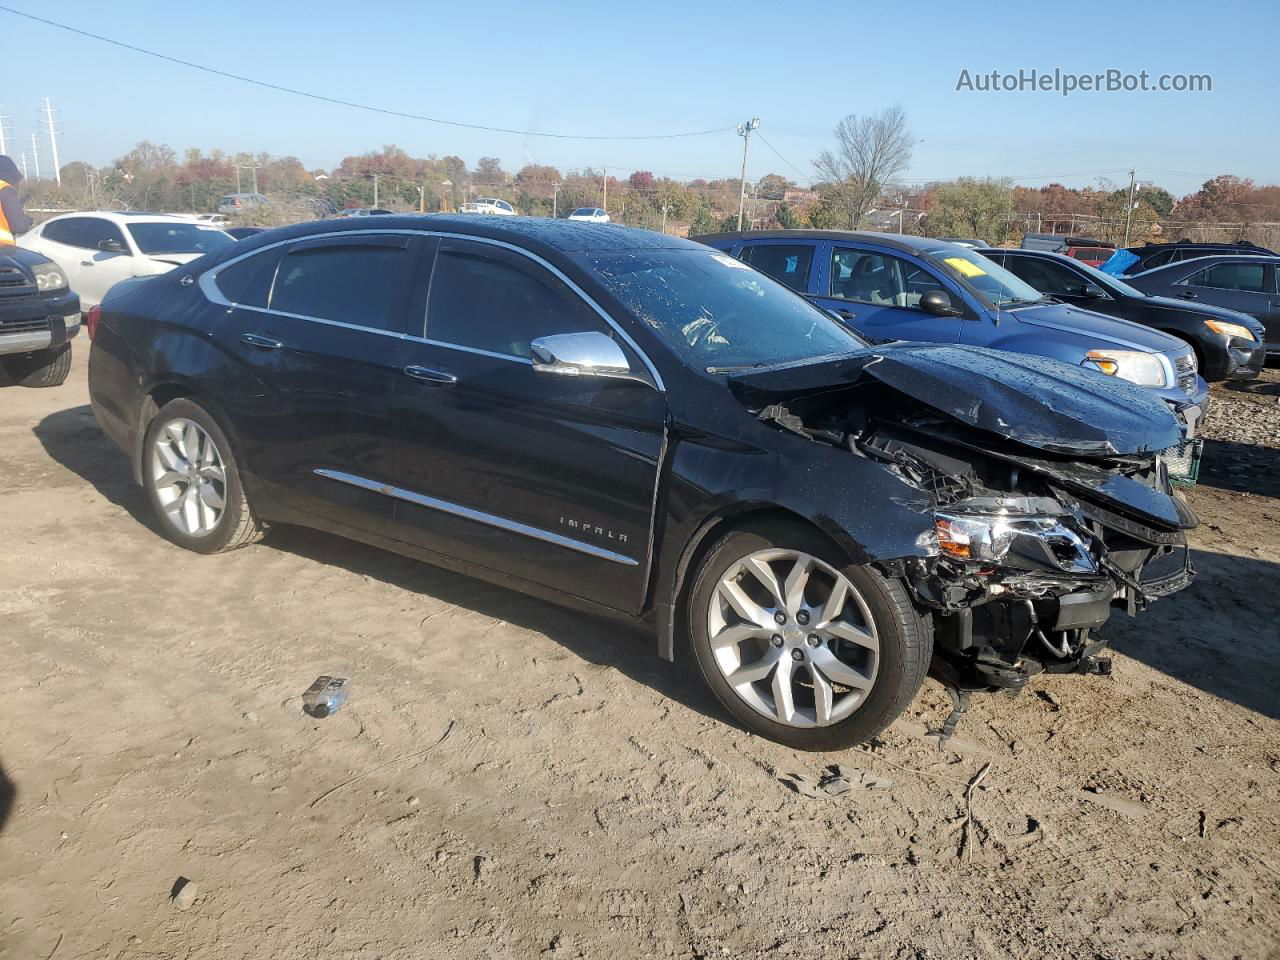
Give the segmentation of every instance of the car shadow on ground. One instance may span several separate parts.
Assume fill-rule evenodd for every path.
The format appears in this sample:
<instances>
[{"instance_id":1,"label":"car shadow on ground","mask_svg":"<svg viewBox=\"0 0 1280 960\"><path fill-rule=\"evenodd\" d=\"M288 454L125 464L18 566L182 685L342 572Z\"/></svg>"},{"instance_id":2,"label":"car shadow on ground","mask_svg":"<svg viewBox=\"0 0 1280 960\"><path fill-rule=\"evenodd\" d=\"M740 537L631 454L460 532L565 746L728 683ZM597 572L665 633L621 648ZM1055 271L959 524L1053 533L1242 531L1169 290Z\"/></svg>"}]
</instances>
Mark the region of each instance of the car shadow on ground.
<instances>
[{"instance_id":1,"label":"car shadow on ground","mask_svg":"<svg viewBox=\"0 0 1280 960\"><path fill-rule=\"evenodd\" d=\"M1219 489L1250 493L1280 499L1280 448L1230 441L1206 439L1199 474L1199 483Z\"/></svg>"},{"instance_id":2,"label":"car shadow on ground","mask_svg":"<svg viewBox=\"0 0 1280 960\"><path fill-rule=\"evenodd\" d=\"M153 516L145 491L133 481L127 457L100 429L89 404L62 410L45 417L32 430L51 458L89 482L110 502L125 509L133 518L159 536L160 529Z\"/></svg>"},{"instance_id":3,"label":"car shadow on ground","mask_svg":"<svg viewBox=\"0 0 1280 960\"><path fill-rule=\"evenodd\" d=\"M584 660L611 667L667 697L718 721L736 724L701 683L691 653L677 651L677 663L664 662L656 655L656 639L641 626L571 610L533 597L384 550L311 529L280 524L269 531L262 547L285 551L378 580L545 635ZM94 486L108 501L121 507L160 538L161 530L144 490L133 482L127 458L100 429L88 405L51 413L34 427L34 433L50 457Z\"/></svg>"},{"instance_id":4,"label":"car shadow on ground","mask_svg":"<svg viewBox=\"0 0 1280 960\"><path fill-rule=\"evenodd\" d=\"M1256 559L1195 550L1192 556L1199 574L1193 585L1130 620L1117 610L1103 632L1115 650L1189 685L1271 717L1280 717L1280 573L1280 566ZM365 576L543 634L586 661L607 666L708 717L737 726L703 686L688 650L678 650L674 665L657 658L653 636L635 625L585 614L380 549L310 529L281 525L269 532L262 548L281 550ZM160 536L145 493L133 483L126 457L99 430L88 405L50 414L33 429L49 455Z\"/></svg>"},{"instance_id":5,"label":"car shadow on ground","mask_svg":"<svg viewBox=\"0 0 1280 960\"><path fill-rule=\"evenodd\" d=\"M17 793L16 786L5 774L3 766L0 764L0 832L2 832L12 810Z\"/></svg>"},{"instance_id":6,"label":"car shadow on ground","mask_svg":"<svg viewBox=\"0 0 1280 960\"><path fill-rule=\"evenodd\" d=\"M1132 620L1116 610L1102 632L1114 650L1193 687L1269 717L1280 719L1280 590L1280 563L1193 549L1192 558L1197 574L1192 585L1179 593L1159 600Z\"/></svg>"}]
</instances>

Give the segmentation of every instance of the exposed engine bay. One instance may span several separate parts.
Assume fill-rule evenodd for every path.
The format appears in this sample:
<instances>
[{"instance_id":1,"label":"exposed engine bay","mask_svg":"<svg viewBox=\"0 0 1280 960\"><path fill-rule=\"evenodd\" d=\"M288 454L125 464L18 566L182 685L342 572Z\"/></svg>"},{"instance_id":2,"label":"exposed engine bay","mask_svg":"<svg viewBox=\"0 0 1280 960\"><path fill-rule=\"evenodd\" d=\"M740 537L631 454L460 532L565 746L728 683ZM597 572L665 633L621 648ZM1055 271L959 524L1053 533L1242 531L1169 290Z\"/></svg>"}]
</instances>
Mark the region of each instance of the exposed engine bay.
<instances>
[{"instance_id":1,"label":"exposed engine bay","mask_svg":"<svg viewBox=\"0 0 1280 960\"><path fill-rule=\"evenodd\" d=\"M1152 601L1187 586L1194 577L1184 531L1196 525L1196 517L1170 485L1158 448L1171 436L1165 421L1153 416L1152 448L1125 451L1090 438L1072 451L1073 436L1059 427L1051 434L1039 423L1000 420L994 403L960 401L950 410L932 394L925 402L880 378L863 376L839 385L828 384L782 399L748 387L739 394L760 421L882 463L933 501L932 556L875 560L880 567L907 582L918 603L932 612L935 634L933 674L954 690L1020 690L1037 672L1109 674L1111 661L1099 655L1106 643L1096 634L1116 608L1133 616ZM972 424L983 416L994 419L1004 436ZM1131 438L1118 441L1121 446L1141 446ZM861 373L874 371L873 359Z\"/></svg>"}]
</instances>

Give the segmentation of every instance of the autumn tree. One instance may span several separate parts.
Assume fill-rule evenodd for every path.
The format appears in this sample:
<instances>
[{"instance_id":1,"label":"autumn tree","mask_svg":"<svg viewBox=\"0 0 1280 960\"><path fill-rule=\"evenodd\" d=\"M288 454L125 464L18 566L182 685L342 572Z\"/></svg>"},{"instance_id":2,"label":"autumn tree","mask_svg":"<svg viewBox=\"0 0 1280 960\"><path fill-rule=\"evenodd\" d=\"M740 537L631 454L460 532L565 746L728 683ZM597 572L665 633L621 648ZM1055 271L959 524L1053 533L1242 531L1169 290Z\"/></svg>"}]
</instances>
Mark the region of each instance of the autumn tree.
<instances>
[{"instance_id":1,"label":"autumn tree","mask_svg":"<svg viewBox=\"0 0 1280 960\"><path fill-rule=\"evenodd\" d=\"M927 216L926 227L931 236L956 236L980 238L988 242L999 243L1005 239L1012 198L1011 182L1007 179L963 177L951 182L939 185L932 193L930 211Z\"/></svg>"}]
</instances>

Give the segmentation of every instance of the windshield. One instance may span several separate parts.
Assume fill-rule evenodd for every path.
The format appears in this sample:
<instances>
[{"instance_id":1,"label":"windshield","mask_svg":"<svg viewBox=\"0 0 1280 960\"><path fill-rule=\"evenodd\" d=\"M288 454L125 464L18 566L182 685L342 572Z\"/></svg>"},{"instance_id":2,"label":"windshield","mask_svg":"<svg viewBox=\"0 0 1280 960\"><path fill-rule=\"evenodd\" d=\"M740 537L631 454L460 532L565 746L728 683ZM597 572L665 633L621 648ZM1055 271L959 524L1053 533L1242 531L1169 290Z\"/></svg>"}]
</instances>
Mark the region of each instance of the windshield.
<instances>
[{"instance_id":1,"label":"windshield","mask_svg":"<svg viewBox=\"0 0 1280 960\"><path fill-rule=\"evenodd\" d=\"M234 244L235 240L218 229L193 223L152 222L129 224L127 229L141 252L148 255L206 253L223 249Z\"/></svg>"},{"instance_id":2,"label":"windshield","mask_svg":"<svg viewBox=\"0 0 1280 960\"><path fill-rule=\"evenodd\" d=\"M990 306L1007 306L1040 302L1042 294L1010 272L992 261L968 249L951 245L944 247L936 247L925 251L955 276L961 278L977 289Z\"/></svg>"},{"instance_id":3,"label":"windshield","mask_svg":"<svg viewBox=\"0 0 1280 960\"><path fill-rule=\"evenodd\" d=\"M589 216L595 214L594 208L579 208L573 211L573 216Z\"/></svg>"},{"instance_id":4,"label":"windshield","mask_svg":"<svg viewBox=\"0 0 1280 960\"><path fill-rule=\"evenodd\" d=\"M583 256L613 294L689 364L713 372L791 364L824 357L845 355L867 345L827 314L787 288L744 263L717 251L679 250L638 250Z\"/></svg>"}]
</instances>

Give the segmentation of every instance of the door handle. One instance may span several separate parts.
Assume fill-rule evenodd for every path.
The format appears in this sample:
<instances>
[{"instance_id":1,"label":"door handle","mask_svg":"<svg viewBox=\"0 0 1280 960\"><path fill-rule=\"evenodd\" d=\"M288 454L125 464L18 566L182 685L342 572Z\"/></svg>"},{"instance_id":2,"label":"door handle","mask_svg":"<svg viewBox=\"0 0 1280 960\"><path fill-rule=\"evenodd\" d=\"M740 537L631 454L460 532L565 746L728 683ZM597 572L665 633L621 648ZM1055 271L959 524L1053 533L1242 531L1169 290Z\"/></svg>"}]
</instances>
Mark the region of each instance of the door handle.
<instances>
[{"instance_id":1,"label":"door handle","mask_svg":"<svg viewBox=\"0 0 1280 960\"><path fill-rule=\"evenodd\" d=\"M840 316L847 319L856 319L856 314L850 310L841 308L836 310L836 313Z\"/></svg>"},{"instance_id":2,"label":"door handle","mask_svg":"<svg viewBox=\"0 0 1280 960\"><path fill-rule=\"evenodd\" d=\"M91 266L95 265L93 260L87 260L85 261L81 261L80 264L82 266Z\"/></svg>"},{"instance_id":3,"label":"door handle","mask_svg":"<svg viewBox=\"0 0 1280 960\"><path fill-rule=\"evenodd\" d=\"M404 368L403 372L408 376L419 381L441 385L451 385L457 382L457 376L447 372L416 365L411 365Z\"/></svg>"},{"instance_id":4,"label":"door handle","mask_svg":"<svg viewBox=\"0 0 1280 960\"><path fill-rule=\"evenodd\" d=\"M1198 299L1198 295L1194 291L1189 290L1183 291L1177 294L1178 298L1190 300Z\"/></svg>"},{"instance_id":5,"label":"door handle","mask_svg":"<svg viewBox=\"0 0 1280 960\"><path fill-rule=\"evenodd\" d=\"M241 341L252 346L264 349L278 349L283 346L282 342L263 336L251 333L246 333L241 335Z\"/></svg>"}]
</instances>

